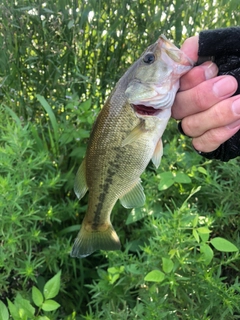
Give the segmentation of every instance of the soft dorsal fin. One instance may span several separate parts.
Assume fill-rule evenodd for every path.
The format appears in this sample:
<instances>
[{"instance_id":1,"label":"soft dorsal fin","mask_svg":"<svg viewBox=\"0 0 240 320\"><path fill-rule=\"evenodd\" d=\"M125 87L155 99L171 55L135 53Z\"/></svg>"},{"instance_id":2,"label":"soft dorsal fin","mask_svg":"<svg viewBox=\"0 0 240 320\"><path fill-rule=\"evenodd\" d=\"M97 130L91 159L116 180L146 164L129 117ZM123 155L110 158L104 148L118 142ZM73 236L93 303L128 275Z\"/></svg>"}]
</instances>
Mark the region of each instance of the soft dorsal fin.
<instances>
[{"instance_id":1,"label":"soft dorsal fin","mask_svg":"<svg viewBox=\"0 0 240 320\"><path fill-rule=\"evenodd\" d=\"M127 136L123 141L122 144L122 146L124 146L133 142L137 140L141 137L141 134L145 131L144 122L145 121L141 121Z\"/></svg>"},{"instance_id":2,"label":"soft dorsal fin","mask_svg":"<svg viewBox=\"0 0 240 320\"><path fill-rule=\"evenodd\" d=\"M145 202L145 197L144 190L141 184L141 180L139 179L125 195L120 198L120 201L122 205L126 208L131 208L138 207L142 206Z\"/></svg>"},{"instance_id":3,"label":"soft dorsal fin","mask_svg":"<svg viewBox=\"0 0 240 320\"><path fill-rule=\"evenodd\" d=\"M74 191L77 197L80 199L85 195L88 189L86 179L86 162L85 157L81 164L78 170L75 178L74 187Z\"/></svg>"},{"instance_id":4,"label":"soft dorsal fin","mask_svg":"<svg viewBox=\"0 0 240 320\"><path fill-rule=\"evenodd\" d=\"M156 168L158 168L160 164L163 153L163 147L161 138L160 138L155 148L155 149L154 153L152 157L152 161Z\"/></svg>"}]
</instances>

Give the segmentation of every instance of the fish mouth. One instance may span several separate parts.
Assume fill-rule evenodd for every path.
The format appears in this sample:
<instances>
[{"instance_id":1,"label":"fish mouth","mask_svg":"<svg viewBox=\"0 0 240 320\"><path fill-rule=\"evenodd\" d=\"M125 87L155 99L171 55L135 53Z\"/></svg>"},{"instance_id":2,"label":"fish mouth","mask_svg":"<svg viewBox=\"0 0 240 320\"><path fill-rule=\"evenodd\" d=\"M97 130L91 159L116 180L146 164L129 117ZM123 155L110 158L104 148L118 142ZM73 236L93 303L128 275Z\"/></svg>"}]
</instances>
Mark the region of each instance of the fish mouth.
<instances>
[{"instance_id":1,"label":"fish mouth","mask_svg":"<svg viewBox=\"0 0 240 320\"><path fill-rule=\"evenodd\" d=\"M132 106L135 112L136 113L140 115L149 116L156 116L163 110L161 109L156 109L150 106L146 106L141 104L136 105L132 104Z\"/></svg>"}]
</instances>

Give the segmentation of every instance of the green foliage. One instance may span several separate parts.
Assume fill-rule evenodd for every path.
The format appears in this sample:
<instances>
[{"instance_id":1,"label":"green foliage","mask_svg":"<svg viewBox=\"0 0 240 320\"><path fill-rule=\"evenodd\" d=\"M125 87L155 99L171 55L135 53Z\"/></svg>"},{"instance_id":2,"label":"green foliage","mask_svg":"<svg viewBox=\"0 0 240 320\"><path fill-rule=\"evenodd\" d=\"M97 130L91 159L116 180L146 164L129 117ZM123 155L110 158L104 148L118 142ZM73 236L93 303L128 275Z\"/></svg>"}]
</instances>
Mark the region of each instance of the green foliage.
<instances>
[{"instance_id":1,"label":"green foliage","mask_svg":"<svg viewBox=\"0 0 240 320\"><path fill-rule=\"evenodd\" d=\"M8 320L9 318L9 313L7 308L4 304L4 303L0 301L0 320Z\"/></svg>"},{"instance_id":2,"label":"green foliage","mask_svg":"<svg viewBox=\"0 0 240 320\"><path fill-rule=\"evenodd\" d=\"M239 159L226 163L204 160L193 151L188 138L178 135L175 121L170 121L164 136L164 156L160 167L156 172L151 163L142 177L147 200L144 207L127 211L117 204L112 215L113 223L121 239L122 252L97 252L83 260L72 259L69 255L70 250L86 208L86 198L79 203L72 191L75 174L85 153L87 140L97 114L117 80L140 53L162 33L179 45L186 38L195 34L201 30L240 24L239 16L240 4L235 0L207 1L153 0L147 1L106 0L38 2L34 0L5 1L0 2L0 131L0 297L0 319L62 319L66 320L127 319L194 319L212 320L219 319L234 320L239 318L240 224L239 214L240 198L238 193L240 180Z\"/></svg>"},{"instance_id":3,"label":"green foliage","mask_svg":"<svg viewBox=\"0 0 240 320\"><path fill-rule=\"evenodd\" d=\"M122 254L112 252L106 253L109 260L109 265L114 267L118 276L115 282L111 281L112 277L109 268L105 271L99 267L98 272L100 279L91 286L93 300L92 304L98 311L94 317L101 315L101 319L206 319L236 319L240 311L239 300L240 285L238 277L239 271L239 252L236 246L220 237L210 238L211 233L213 233L216 222L210 215L198 215L197 207L186 202L179 208L162 212L155 210L149 217L144 219L143 226L132 230L131 239L135 239L135 247L132 246L132 240ZM119 315L119 310L125 310L125 313ZM230 268L233 277L229 277ZM198 235L196 240L193 230ZM232 250L232 254L226 253ZM225 280L228 273L228 281ZM122 272L117 272L121 268Z\"/></svg>"},{"instance_id":4,"label":"green foliage","mask_svg":"<svg viewBox=\"0 0 240 320\"><path fill-rule=\"evenodd\" d=\"M46 283L44 287L43 294L39 289L34 286L32 288L32 300L34 304L38 307L37 310L32 305L30 301L24 298L18 293L13 303L8 299L8 306L11 316L15 320L26 320L30 319L43 320L57 319L57 316L52 315L51 318L44 314L45 311L52 311L56 310L61 306L57 302L48 298L54 298L58 294L60 287L60 278L61 272L58 272L55 276ZM0 302L0 320L9 320L9 315L8 310L4 303Z\"/></svg>"},{"instance_id":5,"label":"green foliage","mask_svg":"<svg viewBox=\"0 0 240 320\"><path fill-rule=\"evenodd\" d=\"M60 287L60 273L58 273L50 280L44 285L44 291L43 289L44 296L46 300L54 297L58 294Z\"/></svg>"},{"instance_id":6,"label":"green foliage","mask_svg":"<svg viewBox=\"0 0 240 320\"><path fill-rule=\"evenodd\" d=\"M217 237L213 239L209 242L214 246L215 250L216 249L223 252L237 252L238 250L238 248L230 242L227 240L220 237Z\"/></svg>"}]
</instances>

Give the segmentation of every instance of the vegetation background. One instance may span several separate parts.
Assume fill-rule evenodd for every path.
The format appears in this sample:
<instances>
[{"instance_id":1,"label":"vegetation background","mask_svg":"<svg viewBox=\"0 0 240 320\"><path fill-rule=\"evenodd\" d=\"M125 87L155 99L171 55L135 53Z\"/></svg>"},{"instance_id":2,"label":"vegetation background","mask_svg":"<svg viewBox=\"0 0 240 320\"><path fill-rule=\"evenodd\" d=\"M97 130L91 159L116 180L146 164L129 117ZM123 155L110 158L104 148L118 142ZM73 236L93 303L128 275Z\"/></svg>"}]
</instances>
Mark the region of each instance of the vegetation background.
<instances>
[{"instance_id":1,"label":"vegetation background","mask_svg":"<svg viewBox=\"0 0 240 320\"><path fill-rule=\"evenodd\" d=\"M74 177L84 155L89 134L95 118L115 83L142 51L162 33L179 45L188 37L196 34L201 30L238 25L240 21L240 4L238 0L221 0L217 1L201 0L148 0L85 0L58 0L54 1L28 0L1 0L0 7L0 204L0 319L128 319L212 319L240 319L240 260L238 248L240 248L239 183L240 179L239 158L226 163L207 161L195 154L187 138L178 134L175 121L170 121L164 136L164 156L161 167L156 171L150 164L142 177L147 197L146 205L142 208L130 211L117 204L111 216L122 243L122 252L97 252L83 260L70 258L69 253L86 208L87 196L79 202L73 192Z\"/></svg>"}]
</instances>

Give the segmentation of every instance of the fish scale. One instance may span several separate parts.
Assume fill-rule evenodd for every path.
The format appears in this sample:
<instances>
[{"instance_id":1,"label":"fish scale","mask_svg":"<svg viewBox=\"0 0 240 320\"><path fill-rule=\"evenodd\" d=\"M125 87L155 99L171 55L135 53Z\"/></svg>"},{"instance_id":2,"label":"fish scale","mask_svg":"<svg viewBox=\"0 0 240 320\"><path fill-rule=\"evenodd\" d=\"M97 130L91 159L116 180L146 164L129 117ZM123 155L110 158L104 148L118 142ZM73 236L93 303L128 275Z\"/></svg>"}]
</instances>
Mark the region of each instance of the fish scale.
<instances>
[{"instance_id":1,"label":"fish scale","mask_svg":"<svg viewBox=\"0 0 240 320\"><path fill-rule=\"evenodd\" d=\"M118 198L124 207L131 208L143 205L145 201L145 197L140 177L151 159L156 167L159 166L162 154L162 147L161 138L171 114L171 106L176 93L179 87L179 77L192 68L193 64L188 57L164 37L160 36L156 43L147 48L140 58L132 65L118 82L97 118L91 133L85 157L76 175L74 190L80 200L88 190L89 194L88 201L88 207L79 232L72 249L71 256L81 258L87 256L96 250L120 250L120 241L110 221L110 215Z\"/></svg>"}]
</instances>

